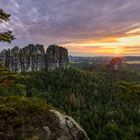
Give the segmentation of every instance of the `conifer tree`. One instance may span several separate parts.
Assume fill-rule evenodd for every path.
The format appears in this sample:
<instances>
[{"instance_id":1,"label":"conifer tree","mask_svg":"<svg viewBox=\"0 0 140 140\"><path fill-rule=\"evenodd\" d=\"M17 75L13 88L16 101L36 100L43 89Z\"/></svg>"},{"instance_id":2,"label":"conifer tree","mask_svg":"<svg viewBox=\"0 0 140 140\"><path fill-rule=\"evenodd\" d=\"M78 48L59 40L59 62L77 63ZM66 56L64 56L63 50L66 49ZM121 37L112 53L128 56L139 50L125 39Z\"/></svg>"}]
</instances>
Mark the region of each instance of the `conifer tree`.
<instances>
[{"instance_id":1,"label":"conifer tree","mask_svg":"<svg viewBox=\"0 0 140 140\"><path fill-rule=\"evenodd\" d=\"M6 42L11 43L11 41L15 39L12 33L12 31L6 31L4 32L0 32L0 42ZM0 10L0 23L9 21L11 19L9 19L11 15L6 13L1 9Z\"/></svg>"}]
</instances>

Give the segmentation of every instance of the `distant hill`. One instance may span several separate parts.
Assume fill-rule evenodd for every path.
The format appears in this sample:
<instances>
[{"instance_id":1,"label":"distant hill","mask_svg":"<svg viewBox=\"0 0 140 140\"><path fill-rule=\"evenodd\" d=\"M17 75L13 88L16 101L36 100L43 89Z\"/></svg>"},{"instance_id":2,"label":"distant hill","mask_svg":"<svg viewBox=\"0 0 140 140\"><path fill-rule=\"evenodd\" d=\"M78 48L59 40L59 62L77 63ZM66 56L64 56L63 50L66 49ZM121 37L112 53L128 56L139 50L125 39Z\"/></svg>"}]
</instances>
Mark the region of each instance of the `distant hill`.
<instances>
[{"instance_id":1,"label":"distant hill","mask_svg":"<svg viewBox=\"0 0 140 140\"><path fill-rule=\"evenodd\" d=\"M91 68L95 69L93 68L103 67L103 65L107 65L110 64L111 61L113 57L107 57L109 56L103 57L83 57L69 56L69 60L72 67L73 66L79 68L86 69L88 68L93 69ZM126 68L127 66L129 70L129 68L131 69L138 72L140 71L140 56L124 56L126 57L121 57L122 63L123 65L124 63Z\"/></svg>"}]
</instances>

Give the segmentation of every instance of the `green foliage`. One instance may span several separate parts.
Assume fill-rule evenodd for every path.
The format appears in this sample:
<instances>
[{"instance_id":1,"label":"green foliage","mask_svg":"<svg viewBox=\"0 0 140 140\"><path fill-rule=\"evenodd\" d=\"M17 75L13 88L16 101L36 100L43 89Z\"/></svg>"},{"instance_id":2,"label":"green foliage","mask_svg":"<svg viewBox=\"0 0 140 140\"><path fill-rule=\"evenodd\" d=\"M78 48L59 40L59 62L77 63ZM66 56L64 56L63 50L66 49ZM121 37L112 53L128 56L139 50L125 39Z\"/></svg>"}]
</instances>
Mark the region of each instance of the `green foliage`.
<instances>
[{"instance_id":1,"label":"green foliage","mask_svg":"<svg viewBox=\"0 0 140 140\"><path fill-rule=\"evenodd\" d=\"M10 16L10 14L5 13L1 8L0 10L0 22L4 21L8 21Z\"/></svg>"},{"instance_id":2,"label":"green foliage","mask_svg":"<svg viewBox=\"0 0 140 140\"><path fill-rule=\"evenodd\" d=\"M67 114L73 117L86 131L91 140L102 140L106 139L115 140L137 140L140 136L140 105L139 98L140 100L139 91L139 86L140 76L136 73L129 71L123 71L115 72L103 70L91 72L72 68L66 70L46 71L28 73L18 74L14 74L10 73L10 75L14 75L14 83L12 86L12 91L6 91L12 94L21 95L20 93L24 92L28 97L36 96L36 97L45 99L50 104L59 109L64 111ZM13 90L17 88L18 90ZM14 92L18 91L18 93Z\"/></svg>"},{"instance_id":3,"label":"green foliage","mask_svg":"<svg viewBox=\"0 0 140 140\"><path fill-rule=\"evenodd\" d=\"M133 103L137 104L139 101L140 103L140 83L129 82L121 81L119 83L118 81L119 91L118 96L124 101L128 103L132 103L135 104Z\"/></svg>"},{"instance_id":4,"label":"green foliage","mask_svg":"<svg viewBox=\"0 0 140 140\"><path fill-rule=\"evenodd\" d=\"M15 39L12 33L12 31L7 31L5 32L1 32L0 35L0 42L3 41L3 42L7 42L11 43L11 41ZM4 21L6 22L9 21L10 14L5 13L1 8L0 10L0 23Z\"/></svg>"},{"instance_id":5,"label":"green foliage","mask_svg":"<svg viewBox=\"0 0 140 140\"><path fill-rule=\"evenodd\" d=\"M120 81L125 80L130 82L134 84L134 80L137 83L140 78L137 74L132 72L126 71L121 71L114 73L111 71L106 71L92 72L80 70L78 69L71 68L61 71L56 70L56 71L48 71L37 72L26 74L24 74L24 78L18 79L17 83L18 82L26 85L27 92L27 96L35 96L40 97L47 100L51 104L57 108L65 111L69 115L73 117L87 132L91 139L108 139L112 133L112 140L123 140L130 132L133 138L140 136L135 132L138 131L140 119L139 113L139 102L136 104L134 104L135 100L133 99L126 102L119 96L122 92L119 85ZM133 135L129 128L131 125L135 126ZM131 94L131 97L134 98L135 93ZM131 75L135 75L132 78ZM139 96L136 97L139 99ZM138 89L134 90L137 91Z\"/></svg>"},{"instance_id":6,"label":"green foliage","mask_svg":"<svg viewBox=\"0 0 140 140\"><path fill-rule=\"evenodd\" d=\"M7 139L16 139L18 140L25 139L28 137L32 137L32 132L35 135L36 126L38 128L40 127L47 126L52 117L51 113L49 111L52 107L48 105L47 104L45 101L35 98L30 98L15 96L9 96L7 97L0 97L0 121L1 123L0 128L1 134L5 135L5 137L10 137ZM31 132L28 135L24 133L26 132L23 131L26 131ZM14 134L16 136L13 138Z\"/></svg>"},{"instance_id":7,"label":"green foliage","mask_svg":"<svg viewBox=\"0 0 140 140\"><path fill-rule=\"evenodd\" d=\"M109 123L105 125L104 129L99 133L99 136L97 136L97 140L117 140L121 139L122 135L122 131L121 133L120 129L117 124L113 121L109 122Z\"/></svg>"},{"instance_id":8,"label":"green foliage","mask_svg":"<svg viewBox=\"0 0 140 140\"><path fill-rule=\"evenodd\" d=\"M16 83L16 82L19 78L20 80L22 76L19 75L19 74L12 72L7 71L3 66L4 65L0 64L0 93L1 97L3 94L3 96L8 95L22 95L26 96L26 86L24 84Z\"/></svg>"}]
</instances>

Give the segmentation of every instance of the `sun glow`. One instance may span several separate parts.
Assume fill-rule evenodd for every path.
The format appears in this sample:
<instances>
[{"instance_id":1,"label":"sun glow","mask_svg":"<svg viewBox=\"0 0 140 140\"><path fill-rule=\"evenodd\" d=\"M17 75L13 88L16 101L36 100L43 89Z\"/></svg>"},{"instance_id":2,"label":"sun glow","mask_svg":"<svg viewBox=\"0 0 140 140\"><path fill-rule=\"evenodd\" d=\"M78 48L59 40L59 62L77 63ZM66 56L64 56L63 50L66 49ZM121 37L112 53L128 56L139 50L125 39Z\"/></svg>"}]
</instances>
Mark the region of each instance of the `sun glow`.
<instances>
[{"instance_id":1,"label":"sun glow","mask_svg":"<svg viewBox=\"0 0 140 140\"><path fill-rule=\"evenodd\" d=\"M85 53L83 52L93 55L91 54L100 55L132 55L139 55L140 53L140 35L126 36L128 35L121 37L114 37L106 38L99 40L88 40L84 41L76 42L65 44L66 47L67 45L72 52L72 47L74 50L77 49L77 52L81 53Z\"/></svg>"},{"instance_id":2,"label":"sun glow","mask_svg":"<svg viewBox=\"0 0 140 140\"><path fill-rule=\"evenodd\" d=\"M120 53L121 52L117 49L115 52L115 54L117 57Z\"/></svg>"}]
</instances>

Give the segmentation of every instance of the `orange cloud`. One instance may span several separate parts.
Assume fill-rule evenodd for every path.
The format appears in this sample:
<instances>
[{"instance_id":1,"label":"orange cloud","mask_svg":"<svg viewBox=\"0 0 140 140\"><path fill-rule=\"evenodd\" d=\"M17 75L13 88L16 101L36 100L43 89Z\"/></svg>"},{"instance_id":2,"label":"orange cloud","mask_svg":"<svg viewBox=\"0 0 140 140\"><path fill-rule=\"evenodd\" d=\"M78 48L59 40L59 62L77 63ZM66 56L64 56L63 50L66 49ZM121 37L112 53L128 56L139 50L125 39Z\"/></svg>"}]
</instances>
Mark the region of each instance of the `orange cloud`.
<instances>
[{"instance_id":1,"label":"orange cloud","mask_svg":"<svg viewBox=\"0 0 140 140\"><path fill-rule=\"evenodd\" d=\"M138 28L136 28L131 30L126 33L127 34L129 34L140 33L140 27Z\"/></svg>"},{"instance_id":2,"label":"orange cloud","mask_svg":"<svg viewBox=\"0 0 140 140\"><path fill-rule=\"evenodd\" d=\"M93 55L126 55L140 55L140 35L136 35L128 36L127 35L123 37L109 37L99 40L87 40L78 42L74 42L65 44L64 45L69 48L70 52L75 52L80 54L80 53L84 54L82 53Z\"/></svg>"}]
</instances>

